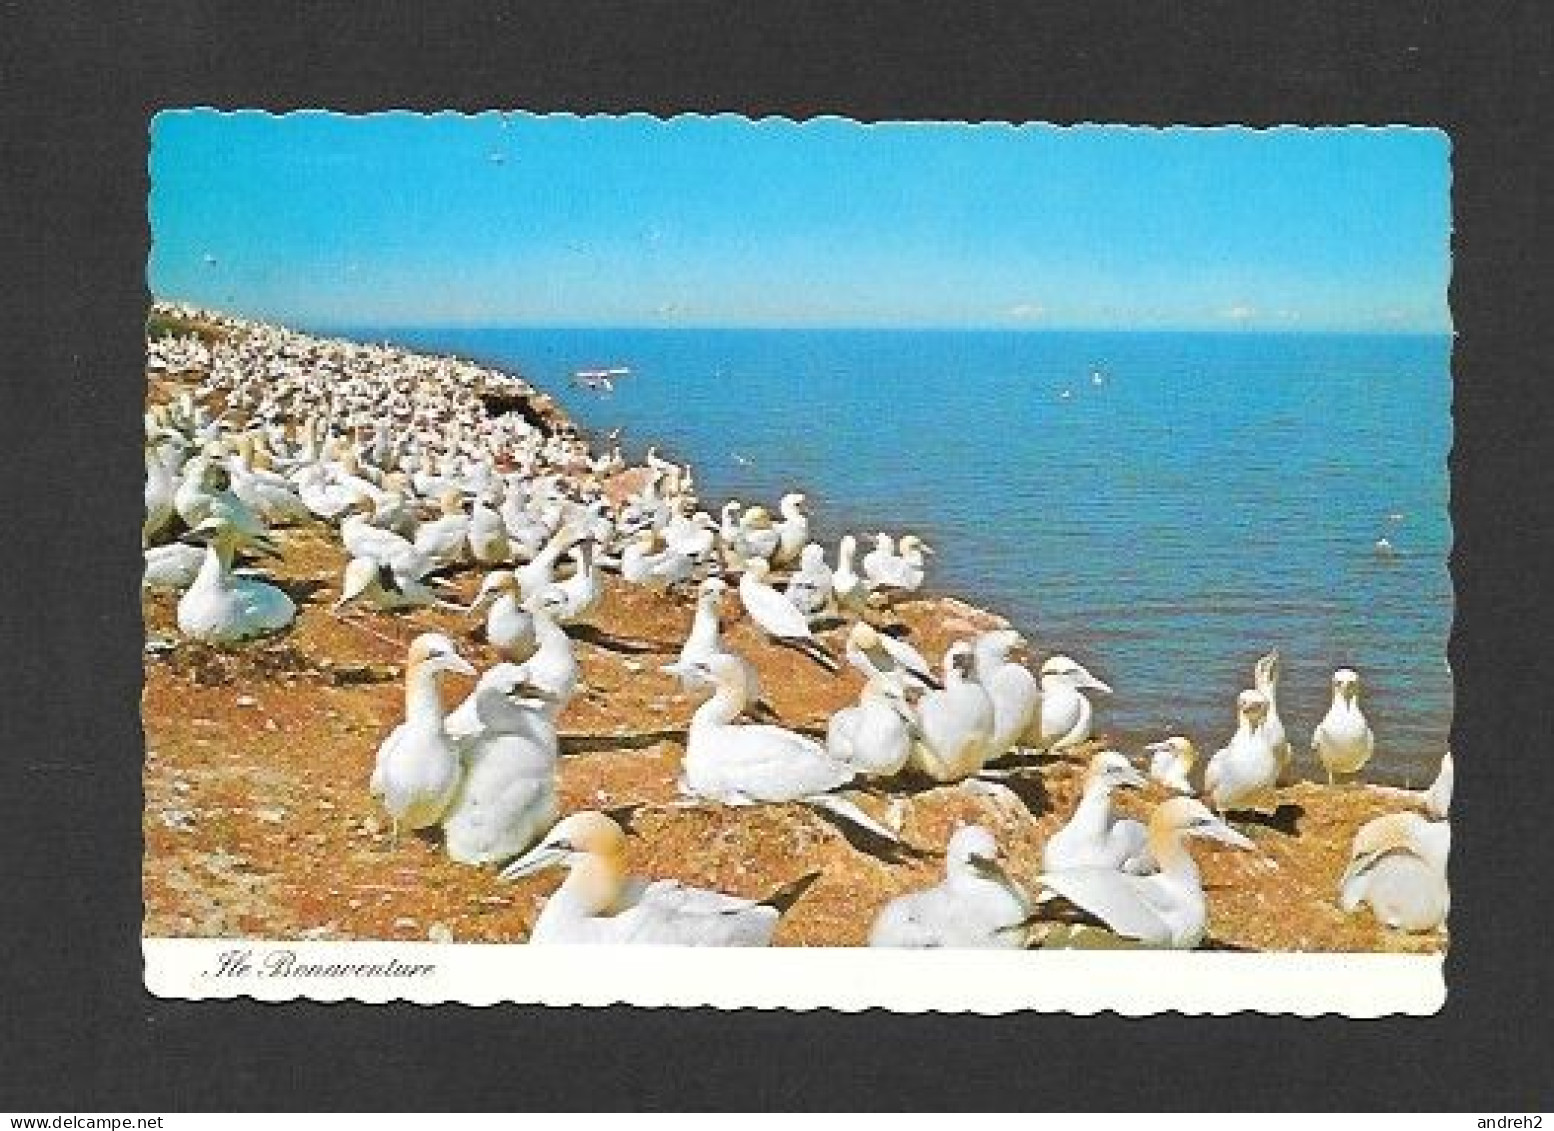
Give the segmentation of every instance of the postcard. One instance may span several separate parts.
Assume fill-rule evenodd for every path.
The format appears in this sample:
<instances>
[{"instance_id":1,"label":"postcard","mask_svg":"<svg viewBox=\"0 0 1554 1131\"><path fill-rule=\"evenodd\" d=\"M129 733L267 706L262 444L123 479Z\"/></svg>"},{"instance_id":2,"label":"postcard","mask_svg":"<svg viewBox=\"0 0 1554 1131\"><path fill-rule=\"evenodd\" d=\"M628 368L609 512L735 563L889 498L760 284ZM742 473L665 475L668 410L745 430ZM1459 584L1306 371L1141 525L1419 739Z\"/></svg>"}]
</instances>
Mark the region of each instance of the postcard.
<instances>
[{"instance_id":1,"label":"postcard","mask_svg":"<svg viewBox=\"0 0 1554 1131\"><path fill-rule=\"evenodd\" d=\"M1451 445L1450 142L1424 128L1177 128L685 117L169 110L151 123L144 517L145 979L169 997L945 1011L1432 1013L1444 1003L1452 779L1448 455Z\"/></svg>"}]
</instances>

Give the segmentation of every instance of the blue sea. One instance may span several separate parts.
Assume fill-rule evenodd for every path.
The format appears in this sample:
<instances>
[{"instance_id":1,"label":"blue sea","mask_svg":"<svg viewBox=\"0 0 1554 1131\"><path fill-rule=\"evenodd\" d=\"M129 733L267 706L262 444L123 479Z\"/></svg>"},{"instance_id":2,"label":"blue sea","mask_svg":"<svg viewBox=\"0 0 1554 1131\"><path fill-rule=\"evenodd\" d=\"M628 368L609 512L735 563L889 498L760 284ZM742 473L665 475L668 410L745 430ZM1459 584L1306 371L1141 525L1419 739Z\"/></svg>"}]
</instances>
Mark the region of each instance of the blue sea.
<instances>
[{"instance_id":1,"label":"blue sea","mask_svg":"<svg viewBox=\"0 0 1554 1131\"><path fill-rule=\"evenodd\" d=\"M937 548L930 584L1006 615L1029 636L1038 655L1063 650L1116 688L1098 699L1100 726L1123 743L1183 731L1211 753L1233 732L1233 703L1259 654L1277 646L1285 658L1280 710L1299 749L1327 707L1329 673L1346 664L1362 673L1365 707L1378 737L1377 777L1416 784L1429 779L1448 740L1452 687L1445 657L1452 612L1447 460L1451 439L1450 340L1445 336L1225 333L525 330L375 330L352 334L466 356L521 374L555 394L579 425L599 431L622 425L629 454L657 441L668 456L693 463L704 505L732 496L771 503L789 487L807 490L819 534L831 546L843 532L917 531ZM631 367L610 395L578 388L568 379L577 368ZM1397 551L1378 555L1380 537Z\"/></svg>"}]
</instances>

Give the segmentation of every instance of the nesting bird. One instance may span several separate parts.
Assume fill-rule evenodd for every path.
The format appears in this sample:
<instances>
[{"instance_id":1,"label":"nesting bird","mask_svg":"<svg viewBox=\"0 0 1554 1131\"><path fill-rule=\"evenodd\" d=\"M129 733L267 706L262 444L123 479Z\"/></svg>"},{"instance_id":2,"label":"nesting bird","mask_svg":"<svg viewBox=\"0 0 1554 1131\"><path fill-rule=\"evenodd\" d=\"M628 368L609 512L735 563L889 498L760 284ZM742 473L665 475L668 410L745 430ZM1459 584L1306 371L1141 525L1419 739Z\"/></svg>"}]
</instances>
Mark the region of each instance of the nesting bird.
<instances>
[{"instance_id":1,"label":"nesting bird","mask_svg":"<svg viewBox=\"0 0 1554 1131\"><path fill-rule=\"evenodd\" d=\"M567 817L550 832L535 849L503 870L502 879L512 880L558 866L567 867L568 877L547 901L529 936L530 943L672 944L686 946L768 946L782 915L798 901L820 875L812 872L760 900L744 899L667 880L647 881L631 879L626 868L627 839L618 824L600 812L583 812Z\"/></svg>"},{"instance_id":2,"label":"nesting bird","mask_svg":"<svg viewBox=\"0 0 1554 1131\"><path fill-rule=\"evenodd\" d=\"M1351 848L1349 863L1339 883L1339 905L1344 911L1354 913L1362 904L1369 905L1378 921L1388 928L1411 933L1439 929L1449 912L1450 900L1447 878L1447 862L1450 846L1450 824L1444 821L1430 821L1416 812L1386 814L1367 823L1357 833Z\"/></svg>"},{"instance_id":3,"label":"nesting bird","mask_svg":"<svg viewBox=\"0 0 1554 1131\"><path fill-rule=\"evenodd\" d=\"M883 907L872 924L868 942L871 947L941 948L950 947L1001 949L1019 948L1023 943L1017 929L1031 912L1027 898L1002 865L1003 855L992 835L982 826L970 825L955 830L946 848L946 878L931 888L897 897Z\"/></svg>"},{"instance_id":4,"label":"nesting bird","mask_svg":"<svg viewBox=\"0 0 1554 1131\"><path fill-rule=\"evenodd\" d=\"M458 746L446 730L440 679L448 672L474 676L476 670L458 654L451 641L441 634L429 633L416 637L408 650L405 671L405 720L380 744L369 786L371 794L379 800L393 822L393 838L396 843L401 827L416 830L440 823L458 788L463 766Z\"/></svg>"}]
</instances>

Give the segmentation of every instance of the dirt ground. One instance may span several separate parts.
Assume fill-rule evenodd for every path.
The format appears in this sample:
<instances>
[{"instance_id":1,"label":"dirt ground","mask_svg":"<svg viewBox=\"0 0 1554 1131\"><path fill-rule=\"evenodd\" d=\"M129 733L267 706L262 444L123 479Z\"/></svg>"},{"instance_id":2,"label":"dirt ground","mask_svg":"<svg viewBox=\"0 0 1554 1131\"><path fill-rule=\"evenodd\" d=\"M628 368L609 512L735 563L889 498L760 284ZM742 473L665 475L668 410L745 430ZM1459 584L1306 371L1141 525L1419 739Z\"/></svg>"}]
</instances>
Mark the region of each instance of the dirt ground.
<instances>
[{"instance_id":1,"label":"dirt ground","mask_svg":"<svg viewBox=\"0 0 1554 1131\"><path fill-rule=\"evenodd\" d=\"M478 669L496 662L492 651L469 635L479 621L444 612L331 614L344 559L332 530L319 524L279 532L284 559L263 565L299 604L298 622L279 637L224 652L181 639L174 624L175 597L146 595L144 930L147 936L522 942L559 872L510 883L447 859L435 837L404 836L391 848L388 823L366 788L377 746L402 716L401 665L406 644L421 630L447 631ZM632 871L759 897L812 870L823 875L782 921L775 941L784 946L861 945L876 911L893 896L937 882L945 841L960 822L981 822L998 838L1020 879L1036 875L1043 841L1065 821L1077 798L1088 753L1028 764L1001 786L896 781L850 794L873 815L904 807L903 836L919 853L878 856L802 805L671 809L686 725L697 703L657 668L675 657L692 617L690 599L651 594L611 578L605 599L578 645L585 686L561 719L563 810L640 805L630 820ZM1284 789L1277 821L1240 825L1262 850L1253 855L1198 842L1215 944L1254 949L1349 951L1435 951L1445 946L1444 934L1411 936L1383 930L1366 912L1348 917L1336 908L1336 888L1356 828L1400 803L1377 789L1302 783ZM862 681L849 669L834 677L797 652L767 644L746 620L732 594L725 602L725 630L732 644L758 664L770 703L785 724L819 733L829 712L854 701ZM933 597L901 604L892 614L918 648L934 659L952 639L1003 622L949 597ZM1140 817L1164 792L1122 792L1119 807ZM470 571L454 578L462 599L472 597L480 576ZM451 676L445 685L450 707L472 682ZM822 636L839 656L841 629Z\"/></svg>"}]
</instances>

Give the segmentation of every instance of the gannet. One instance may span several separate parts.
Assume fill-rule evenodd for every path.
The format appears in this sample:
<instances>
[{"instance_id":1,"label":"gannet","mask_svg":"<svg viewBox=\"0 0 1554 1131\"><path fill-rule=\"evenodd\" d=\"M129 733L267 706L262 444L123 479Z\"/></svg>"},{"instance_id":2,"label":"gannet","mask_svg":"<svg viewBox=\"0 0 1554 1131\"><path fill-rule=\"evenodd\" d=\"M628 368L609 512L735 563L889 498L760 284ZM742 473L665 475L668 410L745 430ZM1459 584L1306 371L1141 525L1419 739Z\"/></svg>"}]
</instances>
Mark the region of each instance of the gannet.
<instances>
[{"instance_id":1,"label":"gannet","mask_svg":"<svg viewBox=\"0 0 1554 1131\"><path fill-rule=\"evenodd\" d=\"M535 631L534 616L525 605L518 580L512 570L496 570L487 575L467 609L470 616L489 606L485 623L486 640L505 659L518 664L527 661L539 646Z\"/></svg>"},{"instance_id":2,"label":"gannet","mask_svg":"<svg viewBox=\"0 0 1554 1131\"><path fill-rule=\"evenodd\" d=\"M913 592L920 588L925 578L924 555L935 552L917 536L909 534L900 539L899 548L895 548L891 538L883 533L876 535L876 547L863 558L864 573L876 588Z\"/></svg>"},{"instance_id":3,"label":"gannet","mask_svg":"<svg viewBox=\"0 0 1554 1131\"><path fill-rule=\"evenodd\" d=\"M383 611L400 611L414 608L437 607L448 611L465 612L465 608L438 597L431 587L418 579L398 576L391 568L374 558L349 558L344 573L340 597L333 606L335 612L354 602L363 602Z\"/></svg>"},{"instance_id":4,"label":"gannet","mask_svg":"<svg viewBox=\"0 0 1554 1131\"><path fill-rule=\"evenodd\" d=\"M1206 934L1207 906L1198 869L1185 844L1186 838L1203 837L1251 851L1255 848L1251 841L1225 824L1196 799L1177 797L1158 805L1149 819L1147 845L1160 871L1143 877L1107 868L1089 868L1041 874L1037 883L1105 923L1114 933L1152 947L1188 949L1198 946Z\"/></svg>"},{"instance_id":5,"label":"gannet","mask_svg":"<svg viewBox=\"0 0 1554 1131\"><path fill-rule=\"evenodd\" d=\"M791 604L812 621L830 614L834 610L831 571L825 560L825 549L817 543L808 543L801 549L798 567L789 580L783 592Z\"/></svg>"},{"instance_id":6,"label":"gannet","mask_svg":"<svg viewBox=\"0 0 1554 1131\"><path fill-rule=\"evenodd\" d=\"M184 469L183 479L174 496L175 509L191 531L210 521L218 524L232 533L235 546L241 547L268 537L269 527L249 506L232 493L228 470L211 457L202 455L191 459Z\"/></svg>"},{"instance_id":7,"label":"gannet","mask_svg":"<svg viewBox=\"0 0 1554 1131\"><path fill-rule=\"evenodd\" d=\"M1146 752L1151 755L1149 774L1151 779L1173 791L1190 796L1196 793L1188 777L1197 761L1197 749L1190 740L1181 736L1172 736L1146 747Z\"/></svg>"},{"instance_id":8,"label":"gannet","mask_svg":"<svg viewBox=\"0 0 1554 1131\"><path fill-rule=\"evenodd\" d=\"M208 546L198 575L177 603L177 623L181 632L190 638L213 644L228 644L288 628L296 616L296 607L288 595L274 586L256 579L234 575L231 564L240 536L229 527L213 518L195 527L193 535L208 538ZM268 542L249 542L266 549Z\"/></svg>"},{"instance_id":9,"label":"gannet","mask_svg":"<svg viewBox=\"0 0 1554 1131\"><path fill-rule=\"evenodd\" d=\"M706 512L699 511L690 517L680 514L674 515L662 532L666 547L699 563L705 560L711 553L715 543L717 526Z\"/></svg>"},{"instance_id":10,"label":"gannet","mask_svg":"<svg viewBox=\"0 0 1554 1131\"><path fill-rule=\"evenodd\" d=\"M555 606L555 619L564 626L583 623L588 620L603 596L603 584L592 540L585 539L568 553L576 567L572 576L549 587L546 592L559 595L561 599Z\"/></svg>"},{"instance_id":11,"label":"gannet","mask_svg":"<svg viewBox=\"0 0 1554 1131\"><path fill-rule=\"evenodd\" d=\"M1263 728L1267 740L1279 762L1281 776L1288 774L1292 761L1292 751L1277 707L1277 692L1281 666L1279 652L1275 650L1261 657L1254 666L1254 688L1264 696L1269 704Z\"/></svg>"},{"instance_id":12,"label":"gannet","mask_svg":"<svg viewBox=\"0 0 1554 1131\"><path fill-rule=\"evenodd\" d=\"M561 555L567 552L580 538L578 531L563 525L546 542L543 547L528 563L514 571L523 593L537 595L554 583L554 568Z\"/></svg>"},{"instance_id":13,"label":"gannet","mask_svg":"<svg viewBox=\"0 0 1554 1131\"><path fill-rule=\"evenodd\" d=\"M833 595L839 610L850 615L861 616L867 608L871 588L856 571L853 562L856 551L856 539L850 534L841 538L838 549L838 563L831 576Z\"/></svg>"},{"instance_id":14,"label":"gannet","mask_svg":"<svg viewBox=\"0 0 1554 1131\"><path fill-rule=\"evenodd\" d=\"M719 656L731 657L738 665L740 676L740 691L747 703L756 704L762 699L762 691L757 669L747 659L728 649L722 640L719 613L722 597L729 586L719 578L708 578L702 582L699 590L696 609L687 638L675 662L664 666L660 670L677 677L683 690L689 691L707 687L709 683L698 665L708 665L713 658Z\"/></svg>"},{"instance_id":15,"label":"gannet","mask_svg":"<svg viewBox=\"0 0 1554 1131\"><path fill-rule=\"evenodd\" d=\"M570 815L553 829L534 850L503 870L501 878L511 880L560 865L568 868L568 877L546 902L528 939L533 944L567 943L660 944L699 946L768 946L780 918L820 875L814 872L758 901L695 888L671 880L645 881L626 875L626 835L612 819L595 811Z\"/></svg>"},{"instance_id":16,"label":"gannet","mask_svg":"<svg viewBox=\"0 0 1554 1131\"><path fill-rule=\"evenodd\" d=\"M1267 712L1267 699L1262 693L1249 689L1240 693L1237 703L1238 727L1228 745L1210 759L1204 770L1204 794L1218 812L1253 810L1269 814L1277 809L1278 801L1275 793L1280 767L1263 727Z\"/></svg>"},{"instance_id":17,"label":"gannet","mask_svg":"<svg viewBox=\"0 0 1554 1131\"><path fill-rule=\"evenodd\" d=\"M1014 629L997 629L980 634L972 643L975 679L987 692L994 708L994 727L991 741L992 757L998 758L1025 743L1038 741L1042 698L1036 677L1022 664L1010 658L1014 650L1024 645L1023 638Z\"/></svg>"},{"instance_id":18,"label":"gannet","mask_svg":"<svg viewBox=\"0 0 1554 1131\"><path fill-rule=\"evenodd\" d=\"M875 674L866 681L858 704L838 710L827 721L826 750L834 758L869 776L890 776L901 771L911 756L916 715L905 700L905 687L899 674Z\"/></svg>"},{"instance_id":19,"label":"gannet","mask_svg":"<svg viewBox=\"0 0 1554 1131\"><path fill-rule=\"evenodd\" d=\"M344 547L351 556L369 558L388 566L397 577L420 579L430 573L435 564L428 553L400 535L373 525L369 517L373 504L366 496L357 494L341 522L339 530Z\"/></svg>"},{"instance_id":20,"label":"gannet","mask_svg":"<svg viewBox=\"0 0 1554 1131\"><path fill-rule=\"evenodd\" d=\"M781 544L781 535L772 522L769 512L762 505L749 508L741 517L734 545L745 560L760 559L769 563Z\"/></svg>"},{"instance_id":21,"label":"gannet","mask_svg":"<svg viewBox=\"0 0 1554 1131\"><path fill-rule=\"evenodd\" d=\"M148 443L145 448L144 457L146 476L143 493L145 516L143 523L143 543L149 544L166 530L175 514L174 499L178 484L173 468L166 460L161 449Z\"/></svg>"},{"instance_id":22,"label":"gannet","mask_svg":"<svg viewBox=\"0 0 1554 1131\"><path fill-rule=\"evenodd\" d=\"M880 576L890 568L890 563L895 560L895 540L886 532L877 532L874 539L874 547L864 555L861 563L864 575L872 582L879 583Z\"/></svg>"},{"instance_id":23,"label":"gannet","mask_svg":"<svg viewBox=\"0 0 1554 1131\"><path fill-rule=\"evenodd\" d=\"M872 947L940 948L951 947L1002 949L1020 948L1021 942L1017 929L1031 913L1027 898L1003 868L1003 855L992 835L979 825L957 828L946 847L946 878L932 888L897 897L886 904L874 920L867 944Z\"/></svg>"},{"instance_id":24,"label":"gannet","mask_svg":"<svg viewBox=\"0 0 1554 1131\"><path fill-rule=\"evenodd\" d=\"M1092 757L1081 796L1068 822L1048 840L1043 850L1042 867L1044 872L1063 872L1078 869L1110 869L1142 874L1154 870L1147 856L1145 825L1135 820L1117 817L1112 810L1111 793L1114 788L1145 788L1147 781L1122 754L1115 751L1101 751Z\"/></svg>"},{"instance_id":25,"label":"gannet","mask_svg":"<svg viewBox=\"0 0 1554 1131\"><path fill-rule=\"evenodd\" d=\"M1337 776L1357 774L1370 759L1374 750L1374 736L1359 705L1358 698L1360 684L1358 675L1350 668L1336 670L1332 678L1333 699L1329 710L1312 735L1312 750L1326 770L1330 785Z\"/></svg>"},{"instance_id":26,"label":"gannet","mask_svg":"<svg viewBox=\"0 0 1554 1131\"><path fill-rule=\"evenodd\" d=\"M970 677L972 654L969 644L959 640L948 648L943 659L943 689L927 691L917 703L917 740L914 744L912 759L914 765L936 781L958 781L978 773L993 756L992 743L995 720L993 704L985 689Z\"/></svg>"},{"instance_id":27,"label":"gannet","mask_svg":"<svg viewBox=\"0 0 1554 1131\"><path fill-rule=\"evenodd\" d=\"M831 793L854 780L856 770L838 759L818 743L792 731L770 724L738 724L734 721L746 707L742 675L733 657L717 656L697 667L701 677L715 688L715 693L694 712L690 723L681 776L681 789L685 794L730 805L787 802L803 802L825 810L892 842L898 837L850 803Z\"/></svg>"},{"instance_id":28,"label":"gannet","mask_svg":"<svg viewBox=\"0 0 1554 1131\"><path fill-rule=\"evenodd\" d=\"M299 496L307 508L315 517L331 522L338 520L357 502L358 494L354 489L332 481L324 467L317 464L310 464L295 472L293 481Z\"/></svg>"},{"instance_id":29,"label":"gannet","mask_svg":"<svg viewBox=\"0 0 1554 1131\"><path fill-rule=\"evenodd\" d=\"M395 843L401 826L416 830L438 824L452 799L459 784L462 766L457 746L446 730L439 680L444 673L453 672L475 677L475 669L457 653L451 641L441 634L429 633L416 637L408 650L405 675L406 718L379 746L369 792L382 803L392 820Z\"/></svg>"},{"instance_id":30,"label":"gannet","mask_svg":"<svg viewBox=\"0 0 1554 1131\"><path fill-rule=\"evenodd\" d=\"M508 533L501 514L483 499L477 499L471 509L466 536L471 557L480 565L491 566L510 562L513 557Z\"/></svg>"},{"instance_id":31,"label":"gannet","mask_svg":"<svg viewBox=\"0 0 1554 1131\"><path fill-rule=\"evenodd\" d=\"M272 472L260 470L251 464L256 442L252 435L240 435L237 440L234 454L227 464L232 493L268 524L283 525L305 522L313 518L310 511L285 478Z\"/></svg>"},{"instance_id":32,"label":"gannet","mask_svg":"<svg viewBox=\"0 0 1554 1131\"><path fill-rule=\"evenodd\" d=\"M765 634L776 642L799 650L829 671L836 672L840 665L813 635L806 617L765 581L770 568L764 558L750 558L745 563L745 569L740 579L738 591L743 605L750 618Z\"/></svg>"},{"instance_id":33,"label":"gannet","mask_svg":"<svg viewBox=\"0 0 1554 1131\"><path fill-rule=\"evenodd\" d=\"M448 855L460 863L482 865L512 859L531 847L560 817L556 770L559 747L555 728L543 713L550 694L530 682L526 668L503 662L483 673L468 700L446 718L446 731L457 743L463 766L460 784L442 820Z\"/></svg>"},{"instance_id":34,"label":"gannet","mask_svg":"<svg viewBox=\"0 0 1554 1131\"><path fill-rule=\"evenodd\" d=\"M779 567L790 565L796 561L809 541L810 521L800 508L807 498L802 492L790 492L782 497L778 508L783 520L777 524L778 546L771 558L773 565Z\"/></svg>"},{"instance_id":35,"label":"gannet","mask_svg":"<svg viewBox=\"0 0 1554 1131\"><path fill-rule=\"evenodd\" d=\"M653 529L646 529L637 534L623 549L621 555L621 576L626 581L660 591L688 581L693 575L697 563L691 557L667 547L655 553L659 537Z\"/></svg>"},{"instance_id":36,"label":"gannet","mask_svg":"<svg viewBox=\"0 0 1554 1131\"><path fill-rule=\"evenodd\" d=\"M469 542L470 518L464 511L462 497L458 491L450 488L441 493L438 502L441 514L438 518L423 524L417 529L413 540L415 547L431 559L434 568L445 568L459 564L468 557L470 550Z\"/></svg>"},{"instance_id":37,"label":"gannet","mask_svg":"<svg viewBox=\"0 0 1554 1131\"><path fill-rule=\"evenodd\" d=\"M1064 655L1053 655L1043 665L1040 673L1041 699L1040 745L1050 752L1058 752L1083 743L1090 737L1094 710L1082 691L1087 688L1109 694L1113 690L1077 662Z\"/></svg>"},{"instance_id":38,"label":"gannet","mask_svg":"<svg viewBox=\"0 0 1554 1131\"><path fill-rule=\"evenodd\" d=\"M918 650L909 643L882 632L859 620L850 628L845 649L845 656L849 663L867 679L879 674L898 673L906 684L926 689L942 687L940 681L934 676L930 665Z\"/></svg>"},{"instance_id":39,"label":"gannet","mask_svg":"<svg viewBox=\"0 0 1554 1131\"><path fill-rule=\"evenodd\" d=\"M576 694L580 681L580 669L571 640L555 619L564 598L552 589L538 595L529 605L537 648L525 662L531 683L549 694L549 699L544 709L547 716L553 723Z\"/></svg>"},{"instance_id":40,"label":"gannet","mask_svg":"<svg viewBox=\"0 0 1554 1131\"><path fill-rule=\"evenodd\" d=\"M1349 864L1339 882L1339 906L1351 914L1363 903L1368 903L1379 922L1391 929L1416 932L1438 929L1448 913L1450 901L1447 877L1447 862L1450 845L1450 823L1443 821L1431 821L1413 811L1384 815L1371 820L1358 831L1352 845Z\"/></svg>"},{"instance_id":41,"label":"gannet","mask_svg":"<svg viewBox=\"0 0 1554 1131\"><path fill-rule=\"evenodd\" d=\"M718 539L725 568L735 570L743 568L745 558L740 554L740 524L737 516L743 505L738 499L730 499L725 502L720 510L720 521L718 527Z\"/></svg>"}]
</instances>

